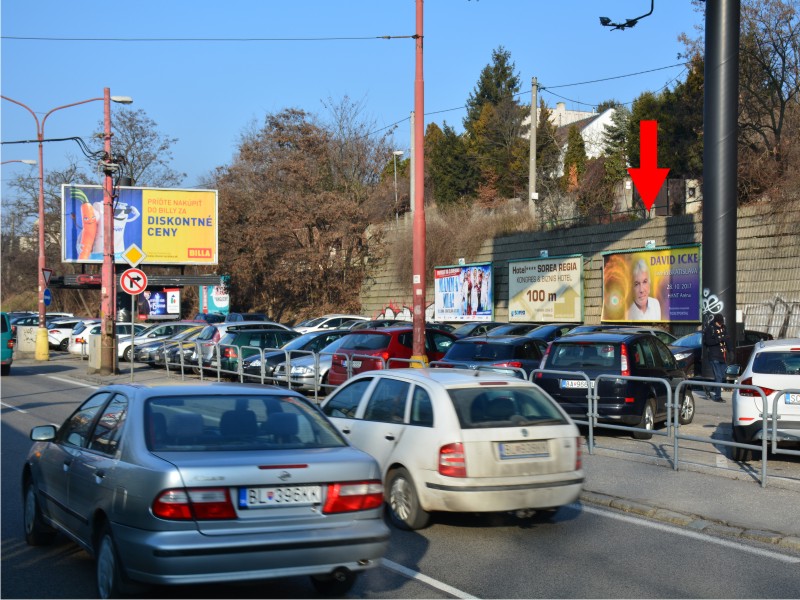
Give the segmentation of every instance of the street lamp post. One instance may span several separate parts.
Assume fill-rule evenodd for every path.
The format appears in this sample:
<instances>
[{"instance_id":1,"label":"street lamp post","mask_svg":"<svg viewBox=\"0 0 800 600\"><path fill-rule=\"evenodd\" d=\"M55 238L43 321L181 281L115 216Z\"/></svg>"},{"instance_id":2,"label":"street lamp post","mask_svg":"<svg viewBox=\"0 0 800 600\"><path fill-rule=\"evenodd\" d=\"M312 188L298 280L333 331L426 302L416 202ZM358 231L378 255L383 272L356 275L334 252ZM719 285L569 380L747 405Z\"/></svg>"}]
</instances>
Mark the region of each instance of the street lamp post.
<instances>
[{"instance_id":1,"label":"street lamp post","mask_svg":"<svg viewBox=\"0 0 800 600\"><path fill-rule=\"evenodd\" d=\"M396 150L393 152L394 164L394 183L395 205L396 226L399 225L398 200L397 175L397 157L403 155L404 151L400 150Z\"/></svg>"},{"instance_id":2,"label":"street lamp post","mask_svg":"<svg viewBox=\"0 0 800 600\"><path fill-rule=\"evenodd\" d=\"M44 218L44 179L43 156L44 127L48 117L56 111L96 101L104 101L106 105L105 115L110 114L110 101L128 104L133 101L128 97L118 96L110 97L108 88L104 89L104 97L92 98L56 107L47 112L40 121L38 115L26 105L18 101L5 96L0 97L20 106L29 112L35 120L37 133L38 147L39 182L38 215L38 305L39 325L36 337L35 360L45 361L49 360L49 348L44 297L46 283L44 274L46 267ZM106 117L105 124L106 151L110 154L110 118ZM110 220L104 222L108 228L104 233L106 240L113 237L113 214ZM105 269L103 273L104 278L103 289L114 289L105 282ZM113 322L110 335L114 335ZM111 248L113 253L113 238ZM113 285L113 271L111 281ZM103 325L107 322L104 318Z\"/></svg>"},{"instance_id":3,"label":"street lamp post","mask_svg":"<svg viewBox=\"0 0 800 600\"><path fill-rule=\"evenodd\" d=\"M15 159L13 160L3 161L0 164L5 165L5 164L14 163L20 163L30 165L36 165L37 161L29 159Z\"/></svg>"}]
</instances>

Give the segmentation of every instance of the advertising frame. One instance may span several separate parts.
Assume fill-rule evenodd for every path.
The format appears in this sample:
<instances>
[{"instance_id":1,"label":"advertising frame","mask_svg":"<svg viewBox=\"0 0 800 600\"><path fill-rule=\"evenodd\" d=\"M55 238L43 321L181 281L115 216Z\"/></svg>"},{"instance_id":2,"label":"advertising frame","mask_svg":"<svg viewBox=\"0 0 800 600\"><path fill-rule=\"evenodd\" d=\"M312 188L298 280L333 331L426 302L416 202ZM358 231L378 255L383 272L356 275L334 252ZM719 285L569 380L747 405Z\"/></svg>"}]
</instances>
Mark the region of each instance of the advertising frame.
<instances>
[{"instance_id":1,"label":"advertising frame","mask_svg":"<svg viewBox=\"0 0 800 600\"><path fill-rule=\"evenodd\" d=\"M114 214L114 254L116 262L123 262L123 252L135 243L145 254L142 265L217 265L219 248L218 227L218 190L196 189L176 189L141 187L119 187L115 189ZM104 188L99 185L62 184L61 202L62 263L103 264L103 236Z\"/></svg>"},{"instance_id":2,"label":"advertising frame","mask_svg":"<svg viewBox=\"0 0 800 600\"><path fill-rule=\"evenodd\" d=\"M582 253L558 256L508 260L508 306L509 322L556 323L554 322L581 323L584 319L584 258Z\"/></svg>"},{"instance_id":3,"label":"advertising frame","mask_svg":"<svg viewBox=\"0 0 800 600\"><path fill-rule=\"evenodd\" d=\"M702 323L702 248L700 244L684 245L602 252L603 264L603 288L601 322L628 323L643 322L667 324L672 323ZM636 301L637 295L641 301Z\"/></svg>"},{"instance_id":4,"label":"advertising frame","mask_svg":"<svg viewBox=\"0 0 800 600\"><path fill-rule=\"evenodd\" d=\"M439 266L434 268L434 319L438 321L469 322L492 321L494 317L494 292L493 288L494 278L493 266L491 262L482 262L459 265Z\"/></svg>"}]
</instances>

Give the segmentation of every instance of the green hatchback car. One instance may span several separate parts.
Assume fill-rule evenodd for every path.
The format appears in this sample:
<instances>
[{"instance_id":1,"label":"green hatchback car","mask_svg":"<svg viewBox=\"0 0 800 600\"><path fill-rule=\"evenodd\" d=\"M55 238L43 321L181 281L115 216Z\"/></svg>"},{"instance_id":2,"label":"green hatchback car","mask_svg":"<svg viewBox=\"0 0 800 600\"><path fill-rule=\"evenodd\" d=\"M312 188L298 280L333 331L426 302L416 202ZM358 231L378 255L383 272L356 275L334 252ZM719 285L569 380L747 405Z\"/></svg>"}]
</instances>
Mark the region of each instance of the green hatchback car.
<instances>
[{"instance_id":1,"label":"green hatchback car","mask_svg":"<svg viewBox=\"0 0 800 600\"><path fill-rule=\"evenodd\" d=\"M248 329L230 331L223 336L218 343L220 364L219 369L226 372L236 374L239 368L239 360L258 354L265 349L275 350L281 348L284 344L301 335L298 331L278 329ZM204 359L204 367L213 369L217 369L217 353L215 352L206 363Z\"/></svg>"},{"instance_id":2,"label":"green hatchback car","mask_svg":"<svg viewBox=\"0 0 800 600\"><path fill-rule=\"evenodd\" d=\"M1 365L0 370L0 374L6 376L10 374L13 357L14 339L13 341L12 330L9 316L5 311L0 314L0 338L1 342L0 351Z\"/></svg>"}]
</instances>

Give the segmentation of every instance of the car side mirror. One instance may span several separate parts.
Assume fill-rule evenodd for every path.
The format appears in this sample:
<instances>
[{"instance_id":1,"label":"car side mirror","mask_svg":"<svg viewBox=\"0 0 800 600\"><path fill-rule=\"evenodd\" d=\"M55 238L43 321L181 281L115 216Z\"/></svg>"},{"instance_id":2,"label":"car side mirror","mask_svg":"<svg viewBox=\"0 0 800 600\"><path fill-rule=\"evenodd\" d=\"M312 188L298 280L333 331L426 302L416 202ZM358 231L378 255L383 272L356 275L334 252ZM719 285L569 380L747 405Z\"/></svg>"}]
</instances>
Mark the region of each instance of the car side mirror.
<instances>
[{"instance_id":1,"label":"car side mirror","mask_svg":"<svg viewBox=\"0 0 800 600\"><path fill-rule=\"evenodd\" d=\"M30 435L30 439L33 441L50 441L54 439L56 434L56 427L52 425L40 425L42 426L37 426L32 429Z\"/></svg>"},{"instance_id":2,"label":"car side mirror","mask_svg":"<svg viewBox=\"0 0 800 600\"><path fill-rule=\"evenodd\" d=\"M733 381L741 374L742 370L740 365L736 364L733 364L726 367L726 380Z\"/></svg>"}]
</instances>

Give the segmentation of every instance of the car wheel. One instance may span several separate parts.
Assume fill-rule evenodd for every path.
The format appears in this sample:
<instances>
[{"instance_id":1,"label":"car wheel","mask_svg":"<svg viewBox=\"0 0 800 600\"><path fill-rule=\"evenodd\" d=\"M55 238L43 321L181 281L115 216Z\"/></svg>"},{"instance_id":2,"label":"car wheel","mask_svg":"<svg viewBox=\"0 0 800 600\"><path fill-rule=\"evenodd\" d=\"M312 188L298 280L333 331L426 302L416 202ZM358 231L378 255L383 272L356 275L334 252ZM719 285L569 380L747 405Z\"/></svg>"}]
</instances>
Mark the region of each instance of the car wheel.
<instances>
[{"instance_id":1,"label":"car wheel","mask_svg":"<svg viewBox=\"0 0 800 600\"><path fill-rule=\"evenodd\" d=\"M123 360L128 362L132 362L132 350L130 346L125 349L125 350L123 354Z\"/></svg>"},{"instance_id":2,"label":"car wheel","mask_svg":"<svg viewBox=\"0 0 800 600\"><path fill-rule=\"evenodd\" d=\"M740 462L749 462L752 460L759 460L761 457L761 451L754 451L749 448L730 447L732 451L731 456L733 461ZM736 432L736 428L733 428L733 441L740 443L753 443L753 441L742 439Z\"/></svg>"},{"instance_id":3,"label":"car wheel","mask_svg":"<svg viewBox=\"0 0 800 600\"><path fill-rule=\"evenodd\" d=\"M96 580L99 598L121 598L134 595L140 595L145 588L145 585L132 583L124 574L117 550L110 530L107 525L101 530L96 548Z\"/></svg>"},{"instance_id":4,"label":"car wheel","mask_svg":"<svg viewBox=\"0 0 800 600\"><path fill-rule=\"evenodd\" d=\"M421 508L414 484L408 472L403 468L398 468L390 472L387 483L387 501L390 520L396 527L406 530L415 530L424 528L429 522L429 514Z\"/></svg>"},{"instance_id":5,"label":"car wheel","mask_svg":"<svg viewBox=\"0 0 800 600\"><path fill-rule=\"evenodd\" d=\"M695 402L693 394L687 387L683 392L683 396L680 404L678 408L679 412L679 423L682 425L690 424L693 420L695 412Z\"/></svg>"},{"instance_id":6,"label":"car wheel","mask_svg":"<svg viewBox=\"0 0 800 600\"><path fill-rule=\"evenodd\" d=\"M311 582L317 592L326 596L342 596L351 590L357 579L357 573L346 569L341 569L330 575L320 576L311 576Z\"/></svg>"},{"instance_id":7,"label":"car wheel","mask_svg":"<svg viewBox=\"0 0 800 600\"><path fill-rule=\"evenodd\" d=\"M637 427L648 430L646 431L637 431L633 432L633 436L635 439L648 440L652 438L652 430L654 429L655 421L655 404L653 398L647 400L639 423Z\"/></svg>"},{"instance_id":8,"label":"car wheel","mask_svg":"<svg viewBox=\"0 0 800 600\"><path fill-rule=\"evenodd\" d=\"M25 491L23 512L24 510L24 524L26 541L28 545L35 546L47 545L52 542L55 536L55 531L44 523L40 508L32 482L28 482Z\"/></svg>"},{"instance_id":9,"label":"car wheel","mask_svg":"<svg viewBox=\"0 0 800 600\"><path fill-rule=\"evenodd\" d=\"M11 371L11 365L9 364L4 364L0 366L0 375L2 376L6 376L10 375Z\"/></svg>"},{"instance_id":10,"label":"car wheel","mask_svg":"<svg viewBox=\"0 0 800 600\"><path fill-rule=\"evenodd\" d=\"M66 351L68 350L69 340L65 339L60 342L58 349L61 351Z\"/></svg>"}]
</instances>

